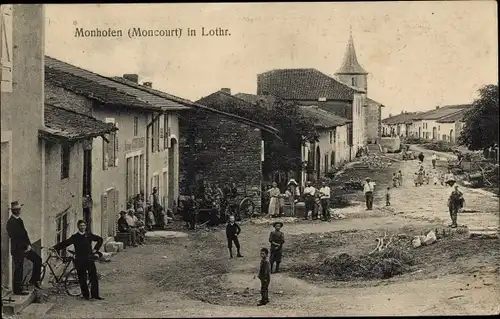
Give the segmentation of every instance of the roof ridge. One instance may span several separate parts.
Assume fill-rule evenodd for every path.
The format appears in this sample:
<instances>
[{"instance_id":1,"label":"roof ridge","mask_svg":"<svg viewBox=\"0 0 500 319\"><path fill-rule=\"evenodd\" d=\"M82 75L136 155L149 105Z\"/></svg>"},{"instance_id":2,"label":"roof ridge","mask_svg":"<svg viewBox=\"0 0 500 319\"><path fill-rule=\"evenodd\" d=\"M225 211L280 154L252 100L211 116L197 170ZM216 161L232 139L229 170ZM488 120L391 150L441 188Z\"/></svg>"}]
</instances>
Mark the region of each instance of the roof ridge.
<instances>
[{"instance_id":1,"label":"roof ridge","mask_svg":"<svg viewBox=\"0 0 500 319\"><path fill-rule=\"evenodd\" d=\"M70 66L86 72L90 73L99 77L107 79L108 77L105 76L94 72L77 66L72 64L58 59L47 55L45 55L45 58L49 58L59 62ZM47 64L45 64L45 67L48 67L54 69L53 67L47 66ZM59 70L59 71L61 71L59 72L69 73L61 70ZM77 75L71 74L73 75L81 78L82 77Z\"/></svg>"}]
</instances>

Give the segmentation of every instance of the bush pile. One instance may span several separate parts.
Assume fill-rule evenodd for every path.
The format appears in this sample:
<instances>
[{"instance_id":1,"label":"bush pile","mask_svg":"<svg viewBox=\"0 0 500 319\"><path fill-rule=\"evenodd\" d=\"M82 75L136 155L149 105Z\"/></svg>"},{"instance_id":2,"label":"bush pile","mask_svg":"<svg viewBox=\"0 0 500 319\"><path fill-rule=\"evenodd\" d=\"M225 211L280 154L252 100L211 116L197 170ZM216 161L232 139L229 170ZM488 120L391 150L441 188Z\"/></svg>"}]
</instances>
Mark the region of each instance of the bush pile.
<instances>
[{"instance_id":1,"label":"bush pile","mask_svg":"<svg viewBox=\"0 0 500 319\"><path fill-rule=\"evenodd\" d=\"M344 253L326 259L320 264L305 265L301 266L300 272L303 273L321 275L336 280L343 281L379 279L386 279L400 275L411 270L411 268L415 263L415 258L408 248L394 245L389 247L381 252L356 256Z\"/></svg>"},{"instance_id":2,"label":"bush pile","mask_svg":"<svg viewBox=\"0 0 500 319\"><path fill-rule=\"evenodd\" d=\"M404 144L424 144L428 142L428 141L422 138L416 137L407 137L403 139Z\"/></svg>"},{"instance_id":3,"label":"bush pile","mask_svg":"<svg viewBox=\"0 0 500 319\"><path fill-rule=\"evenodd\" d=\"M432 142L423 144L423 147L427 149L432 150L443 152L452 152L454 149L453 145L447 142L443 141L436 141Z\"/></svg>"}]
</instances>

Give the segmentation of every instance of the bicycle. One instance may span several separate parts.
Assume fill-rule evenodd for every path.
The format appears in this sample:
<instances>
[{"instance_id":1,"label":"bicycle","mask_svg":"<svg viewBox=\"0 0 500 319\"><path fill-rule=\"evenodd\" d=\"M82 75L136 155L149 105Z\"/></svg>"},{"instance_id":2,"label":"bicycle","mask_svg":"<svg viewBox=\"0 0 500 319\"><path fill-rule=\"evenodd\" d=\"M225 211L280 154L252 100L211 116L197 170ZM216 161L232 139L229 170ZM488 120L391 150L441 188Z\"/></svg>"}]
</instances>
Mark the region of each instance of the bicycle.
<instances>
[{"instance_id":1,"label":"bicycle","mask_svg":"<svg viewBox=\"0 0 500 319\"><path fill-rule=\"evenodd\" d=\"M260 197L260 195L259 191L255 191L250 194L245 190L245 196L241 201L238 206L238 214L243 218L251 218L256 216L260 213L256 213L255 210L256 206L252 199L255 197Z\"/></svg>"},{"instance_id":2,"label":"bicycle","mask_svg":"<svg viewBox=\"0 0 500 319\"><path fill-rule=\"evenodd\" d=\"M40 281L44 280L46 273L48 267L51 273L51 277L49 281L54 287L64 284L64 287L67 294L74 297L81 295L81 291L77 271L74 265L75 257L74 259L75 252L71 250L67 250L72 256L67 257L61 256L54 250L48 247L42 247L42 249L49 249L49 255L46 260L42 264ZM31 276L32 270L31 270L24 276L23 282L25 286ZM49 262L54 259L62 262L54 266ZM58 277L56 270L60 268L63 264L64 266L63 270ZM90 288L90 281L87 277L87 283ZM72 263L72 269L70 266Z\"/></svg>"}]
</instances>

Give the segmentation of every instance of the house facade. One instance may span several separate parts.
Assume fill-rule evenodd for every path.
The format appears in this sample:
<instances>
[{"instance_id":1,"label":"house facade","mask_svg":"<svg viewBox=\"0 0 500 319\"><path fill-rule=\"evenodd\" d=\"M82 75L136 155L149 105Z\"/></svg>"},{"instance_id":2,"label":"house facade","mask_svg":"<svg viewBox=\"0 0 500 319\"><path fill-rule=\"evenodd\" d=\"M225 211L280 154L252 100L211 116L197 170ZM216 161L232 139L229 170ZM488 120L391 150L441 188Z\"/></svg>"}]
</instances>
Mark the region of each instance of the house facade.
<instances>
[{"instance_id":1,"label":"house facade","mask_svg":"<svg viewBox=\"0 0 500 319\"><path fill-rule=\"evenodd\" d=\"M402 137L407 137L412 136L412 129L413 119L420 113L416 112L410 112L402 111L400 114L393 116L390 113L389 117L383 120L382 121L383 128L382 129L382 135L388 137L393 137L397 136Z\"/></svg>"},{"instance_id":2,"label":"house facade","mask_svg":"<svg viewBox=\"0 0 500 319\"><path fill-rule=\"evenodd\" d=\"M52 246L70 237L72 233L77 232L77 221L82 218L83 205L82 196L84 189L88 188L90 181L84 175L84 166L86 153L92 144L92 139L117 131L114 126L95 119L93 117L51 105L45 104L44 114L45 126L39 130L39 136L45 145L45 181L44 190L46 211L44 215L44 222L43 237L45 246Z\"/></svg>"},{"instance_id":3,"label":"house facade","mask_svg":"<svg viewBox=\"0 0 500 319\"><path fill-rule=\"evenodd\" d=\"M0 44L1 48L1 156L1 250L2 286L12 288L12 272L9 239L5 226L10 214L9 206L12 201L18 201L23 204L22 217L35 251L40 252L40 248L44 243L44 214L46 210L44 199L44 188L39 186L45 184L44 162L45 158L44 143L38 139L38 130L44 126L44 36L44 7L40 4L23 4L7 5L1 4Z\"/></svg>"},{"instance_id":4,"label":"house facade","mask_svg":"<svg viewBox=\"0 0 500 319\"><path fill-rule=\"evenodd\" d=\"M85 151L84 162L84 175L90 181L78 196L83 200L82 213L94 232L105 237L112 237L115 232L117 218L120 210L125 210L131 198L142 192L146 195L150 194L153 187L157 187L164 207L175 207L178 194L178 141L179 137L178 120L178 112L189 109L189 107L148 92L149 86L145 90L137 83L138 75L128 75L128 80L124 78L108 78L46 56L45 74L46 84L46 102L56 106L91 116L103 122L111 124L119 130L93 140Z\"/></svg>"},{"instance_id":5,"label":"house facade","mask_svg":"<svg viewBox=\"0 0 500 319\"><path fill-rule=\"evenodd\" d=\"M472 104L462 104L460 105L454 105L438 106L434 109L426 112L422 112L413 118L411 130L413 135L428 140L440 140L438 141L446 140L450 142L455 143L460 131L463 126L460 122L464 113Z\"/></svg>"},{"instance_id":6,"label":"house facade","mask_svg":"<svg viewBox=\"0 0 500 319\"><path fill-rule=\"evenodd\" d=\"M316 129L319 134L318 142L314 143L307 143L303 148L303 155L304 161L309 163L303 173L304 177L301 181L314 180L319 180L329 172L334 170L338 166L349 160L349 147L347 143L348 127L350 120L332 114L316 106L301 106L300 111L306 117L314 120Z\"/></svg>"},{"instance_id":7,"label":"house facade","mask_svg":"<svg viewBox=\"0 0 500 319\"><path fill-rule=\"evenodd\" d=\"M365 116L366 95L363 90L344 84L337 80L315 69L279 69L262 73L258 75L257 86L257 95L271 95L285 101L292 101L300 105L306 106L315 105L335 115L342 117L351 121L348 125L348 138L347 143L350 149L350 156L349 161L351 161L362 148L366 145L365 122L364 120Z\"/></svg>"}]
</instances>

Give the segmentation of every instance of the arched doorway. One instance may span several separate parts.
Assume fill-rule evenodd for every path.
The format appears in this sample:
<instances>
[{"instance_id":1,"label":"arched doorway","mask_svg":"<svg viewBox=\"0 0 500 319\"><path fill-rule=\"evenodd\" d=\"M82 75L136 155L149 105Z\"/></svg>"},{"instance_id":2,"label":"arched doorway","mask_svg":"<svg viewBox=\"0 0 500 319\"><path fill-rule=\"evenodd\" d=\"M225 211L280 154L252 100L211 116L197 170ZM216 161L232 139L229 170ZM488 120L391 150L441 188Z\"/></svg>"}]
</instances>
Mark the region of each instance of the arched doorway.
<instances>
[{"instance_id":1,"label":"arched doorway","mask_svg":"<svg viewBox=\"0 0 500 319\"><path fill-rule=\"evenodd\" d=\"M321 155L319 145L316 149L316 175L317 180L319 180L321 176Z\"/></svg>"},{"instance_id":2,"label":"arched doorway","mask_svg":"<svg viewBox=\"0 0 500 319\"><path fill-rule=\"evenodd\" d=\"M455 142L454 131L452 128L450 131L450 142L453 143Z\"/></svg>"},{"instance_id":3,"label":"arched doorway","mask_svg":"<svg viewBox=\"0 0 500 319\"><path fill-rule=\"evenodd\" d=\"M178 147L176 138L171 138L170 143L170 147L168 150L168 207L175 213L176 211L177 203L175 195L176 185L178 183L177 178L177 149Z\"/></svg>"},{"instance_id":4,"label":"arched doorway","mask_svg":"<svg viewBox=\"0 0 500 319\"><path fill-rule=\"evenodd\" d=\"M435 127L433 127L432 138L434 140L438 139L437 138L437 128Z\"/></svg>"},{"instance_id":5,"label":"arched doorway","mask_svg":"<svg viewBox=\"0 0 500 319\"><path fill-rule=\"evenodd\" d=\"M421 138L422 138L422 131L421 127L419 127L418 132L418 137Z\"/></svg>"}]
</instances>

